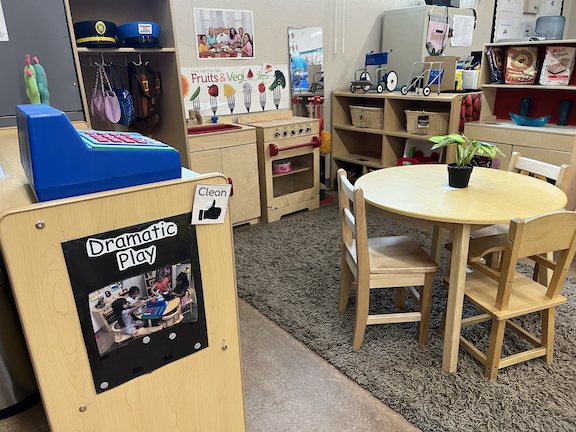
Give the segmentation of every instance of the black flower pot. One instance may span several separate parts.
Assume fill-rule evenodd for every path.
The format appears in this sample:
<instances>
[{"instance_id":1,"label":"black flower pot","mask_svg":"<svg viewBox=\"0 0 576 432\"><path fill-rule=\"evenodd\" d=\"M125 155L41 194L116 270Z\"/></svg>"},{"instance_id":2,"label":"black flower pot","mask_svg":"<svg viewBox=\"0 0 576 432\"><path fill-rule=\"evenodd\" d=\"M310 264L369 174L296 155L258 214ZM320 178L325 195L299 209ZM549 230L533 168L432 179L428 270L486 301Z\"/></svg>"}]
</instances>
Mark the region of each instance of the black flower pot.
<instances>
[{"instance_id":1,"label":"black flower pot","mask_svg":"<svg viewBox=\"0 0 576 432\"><path fill-rule=\"evenodd\" d=\"M467 165L463 167L459 167L454 163L447 164L449 183L449 187L460 188L464 188L468 186L470 177L473 167L472 165Z\"/></svg>"}]
</instances>

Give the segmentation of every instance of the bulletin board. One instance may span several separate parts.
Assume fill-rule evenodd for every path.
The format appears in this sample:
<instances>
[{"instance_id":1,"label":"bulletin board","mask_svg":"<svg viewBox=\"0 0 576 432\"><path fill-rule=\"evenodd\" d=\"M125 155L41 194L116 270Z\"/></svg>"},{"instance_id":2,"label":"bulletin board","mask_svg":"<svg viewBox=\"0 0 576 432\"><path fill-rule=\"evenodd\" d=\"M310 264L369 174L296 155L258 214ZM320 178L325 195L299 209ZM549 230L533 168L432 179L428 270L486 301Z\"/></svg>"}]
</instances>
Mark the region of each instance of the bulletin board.
<instances>
[{"instance_id":1,"label":"bulletin board","mask_svg":"<svg viewBox=\"0 0 576 432\"><path fill-rule=\"evenodd\" d=\"M245 421L233 252L232 231L228 215L224 224L197 225L185 234L195 233L197 248L197 277L201 277L206 336L208 344L176 358L165 358L165 345L174 347L173 353L190 342L190 337L175 326L172 331L152 333L151 338L166 339L153 349L159 353L147 353L145 348L139 348L141 356L156 356L154 365L145 373L129 370L131 380L120 379L106 391L97 391L82 322L82 311L77 308L76 294L85 301L84 292L75 290L62 245L70 241L115 233L128 227L144 228L160 221L180 223L179 219L186 220L193 206L194 191L197 184L227 184L227 179L217 173L175 180L42 203L5 211L0 216L0 243L49 424L53 431L84 430L96 431L137 430L141 432L174 431L245 431ZM183 252L193 257L196 247ZM141 339L130 344L144 344ZM142 270L134 265L133 272Z\"/></svg>"}]
</instances>

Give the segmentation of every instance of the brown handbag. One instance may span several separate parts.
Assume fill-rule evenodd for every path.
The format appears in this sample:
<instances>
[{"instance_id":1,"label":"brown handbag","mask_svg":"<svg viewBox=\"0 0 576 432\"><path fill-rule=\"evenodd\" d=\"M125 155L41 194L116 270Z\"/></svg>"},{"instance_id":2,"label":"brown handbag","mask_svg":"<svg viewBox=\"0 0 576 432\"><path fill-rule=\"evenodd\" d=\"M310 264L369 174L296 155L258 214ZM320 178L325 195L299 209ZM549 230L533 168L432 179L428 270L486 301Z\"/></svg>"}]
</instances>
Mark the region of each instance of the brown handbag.
<instances>
[{"instance_id":1,"label":"brown handbag","mask_svg":"<svg viewBox=\"0 0 576 432\"><path fill-rule=\"evenodd\" d=\"M145 65L139 68L130 63L129 68L129 73L131 77L130 84L132 96L134 103L135 114L136 118L145 118L153 115L158 114L159 98L161 91L161 74L152 70L149 65Z\"/></svg>"}]
</instances>

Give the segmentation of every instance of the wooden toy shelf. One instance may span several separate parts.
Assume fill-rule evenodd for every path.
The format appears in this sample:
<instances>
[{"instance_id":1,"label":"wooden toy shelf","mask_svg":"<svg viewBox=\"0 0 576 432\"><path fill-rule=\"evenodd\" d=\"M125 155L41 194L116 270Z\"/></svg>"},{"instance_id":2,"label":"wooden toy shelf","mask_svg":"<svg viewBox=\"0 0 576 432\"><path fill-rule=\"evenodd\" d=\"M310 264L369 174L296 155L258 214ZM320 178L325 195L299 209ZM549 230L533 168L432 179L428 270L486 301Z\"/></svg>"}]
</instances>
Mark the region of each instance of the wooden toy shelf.
<instances>
[{"instance_id":1,"label":"wooden toy shelf","mask_svg":"<svg viewBox=\"0 0 576 432\"><path fill-rule=\"evenodd\" d=\"M332 177L334 181L338 168L350 162L361 167L364 174L368 169L379 169L394 166L403 155L407 138L412 138L420 140L425 140L437 134L421 134L409 133L406 128L406 117L405 110L424 110L430 112L449 112L449 120L447 133L458 133L460 110L462 100L468 93L450 93L432 94L426 97L421 92L417 95L414 91L404 96L399 92L384 93L368 92L363 94L359 92L352 93L348 90L340 90L332 92ZM350 113L350 105L357 106L382 108L383 112L383 128L353 126ZM453 162L453 154L449 151L446 162Z\"/></svg>"}]
</instances>

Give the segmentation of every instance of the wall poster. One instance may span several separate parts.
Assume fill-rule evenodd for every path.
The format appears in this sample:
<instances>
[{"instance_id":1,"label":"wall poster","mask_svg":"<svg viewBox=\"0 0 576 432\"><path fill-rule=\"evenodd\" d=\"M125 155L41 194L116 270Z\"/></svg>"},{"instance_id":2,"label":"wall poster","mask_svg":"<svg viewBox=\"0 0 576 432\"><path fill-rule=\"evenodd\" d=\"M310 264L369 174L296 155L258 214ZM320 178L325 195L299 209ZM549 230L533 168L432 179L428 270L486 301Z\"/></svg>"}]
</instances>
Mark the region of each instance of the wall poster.
<instances>
[{"instance_id":1,"label":"wall poster","mask_svg":"<svg viewBox=\"0 0 576 432\"><path fill-rule=\"evenodd\" d=\"M5 20L2 4L0 0L0 41L9 41L9 38Z\"/></svg>"},{"instance_id":2,"label":"wall poster","mask_svg":"<svg viewBox=\"0 0 576 432\"><path fill-rule=\"evenodd\" d=\"M228 115L289 108L290 89L285 85L288 75L288 65L277 65L268 64L261 66L215 67L193 68L181 68L181 75L184 103L186 112L191 109L198 111L205 117L221 115Z\"/></svg>"},{"instance_id":3,"label":"wall poster","mask_svg":"<svg viewBox=\"0 0 576 432\"><path fill-rule=\"evenodd\" d=\"M195 225L190 224L192 214L188 213L69 241L62 243L64 254L97 394L208 347L208 341Z\"/></svg>"},{"instance_id":4,"label":"wall poster","mask_svg":"<svg viewBox=\"0 0 576 432\"><path fill-rule=\"evenodd\" d=\"M197 50L199 59L230 59L255 58L253 11L243 10L215 9L203 8L194 8L195 34Z\"/></svg>"}]
</instances>

